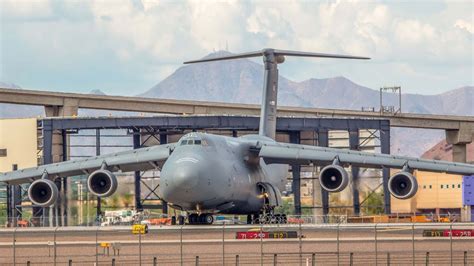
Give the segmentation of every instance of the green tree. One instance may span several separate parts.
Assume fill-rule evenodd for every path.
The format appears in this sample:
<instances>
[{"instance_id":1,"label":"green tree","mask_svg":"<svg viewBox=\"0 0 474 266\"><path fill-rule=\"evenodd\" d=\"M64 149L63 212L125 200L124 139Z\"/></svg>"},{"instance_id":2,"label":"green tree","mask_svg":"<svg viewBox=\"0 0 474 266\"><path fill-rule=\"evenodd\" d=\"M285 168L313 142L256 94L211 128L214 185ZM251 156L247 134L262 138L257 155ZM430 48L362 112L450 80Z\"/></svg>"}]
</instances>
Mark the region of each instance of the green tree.
<instances>
[{"instance_id":1,"label":"green tree","mask_svg":"<svg viewBox=\"0 0 474 266\"><path fill-rule=\"evenodd\" d=\"M282 200L282 205L276 208L275 211L277 213L283 214L290 215L294 214L294 208L293 199L290 197L284 197Z\"/></svg>"},{"instance_id":2,"label":"green tree","mask_svg":"<svg viewBox=\"0 0 474 266\"><path fill-rule=\"evenodd\" d=\"M366 198L362 208L364 216L365 215L379 215L384 213L384 204L383 193L381 192L375 192L371 193L366 193L365 198Z\"/></svg>"},{"instance_id":3,"label":"green tree","mask_svg":"<svg viewBox=\"0 0 474 266\"><path fill-rule=\"evenodd\" d=\"M129 193L128 193L124 195L123 194L122 201L123 205L127 208L130 208L128 207L132 206L133 202L134 195L133 195Z\"/></svg>"},{"instance_id":4,"label":"green tree","mask_svg":"<svg viewBox=\"0 0 474 266\"><path fill-rule=\"evenodd\" d=\"M111 197L107 199L107 203L108 207L114 208L118 208L120 203L120 199L118 194L116 194Z\"/></svg>"}]
</instances>

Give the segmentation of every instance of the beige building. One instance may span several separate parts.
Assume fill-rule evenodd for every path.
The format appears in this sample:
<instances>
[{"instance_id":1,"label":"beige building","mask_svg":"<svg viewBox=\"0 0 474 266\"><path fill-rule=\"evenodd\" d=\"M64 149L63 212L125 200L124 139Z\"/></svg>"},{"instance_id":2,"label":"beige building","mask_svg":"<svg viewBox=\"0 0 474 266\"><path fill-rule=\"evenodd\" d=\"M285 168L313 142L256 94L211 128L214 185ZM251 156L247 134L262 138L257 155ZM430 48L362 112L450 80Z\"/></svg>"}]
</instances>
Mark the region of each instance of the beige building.
<instances>
[{"instance_id":1,"label":"beige building","mask_svg":"<svg viewBox=\"0 0 474 266\"><path fill-rule=\"evenodd\" d=\"M27 167L32 167L37 166L38 161L37 156L38 152L37 121L35 118L29 118L25 119L0 119L0 172L12 171L12 165L16 164L19 169Z\"/></svg>"},{"instance_id":2,"label":"beige building","mask_svg":"<svg viewBox=\"0 0 474 266\"><path fill-rule=\"evenodd\" d=\"M447 214L454 214L459 215L463 212L462 197L462 176L449 174L415 171L414 174L418 182L418 192L413 198L406 200L400 200L392 197L391 202L391 207L392 213L414 213L431 214L431 213L444 215Z\"/></svg>"}]
</instances>

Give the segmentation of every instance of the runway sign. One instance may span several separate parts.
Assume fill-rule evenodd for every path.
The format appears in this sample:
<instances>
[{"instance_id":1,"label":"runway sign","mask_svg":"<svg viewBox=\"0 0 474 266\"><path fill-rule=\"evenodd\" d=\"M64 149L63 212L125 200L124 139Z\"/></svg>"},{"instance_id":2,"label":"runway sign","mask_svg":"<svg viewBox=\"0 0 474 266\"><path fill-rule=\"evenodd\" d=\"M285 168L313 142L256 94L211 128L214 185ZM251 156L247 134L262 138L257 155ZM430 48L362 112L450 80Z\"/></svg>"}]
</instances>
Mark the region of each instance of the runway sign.
<instances>
[{"instance_id":1,"label":"runway sign","mask_svg":"<svg viewBox=\"0 0 474 266\"><path fill-rule=\"evenodd\" d=\"M139 224L134 224L132 227L132 234L147 234L148 232L148 227L145 223L145 225Z\"/></svg>"},{"instance_id":2,"label":"runway sign","mask_svg":"<svg viewBox=\"0 0 474 266\"><path fill-rule=\"evenodd\" d=\"M298 236L296 231L279 231L267 232L253 231L249 231L247 232L237 232L236 235L236 239L258 239L262 238L267 239L278 239L293 238L297 238Z\"/></svg>"},{"instance_id":3,"label":"runway sign","mask_svg":"<svg viewBox=\"0 0 474 266\"><path fill-rule=\"evenodd\" d=\"M450 237L451 231L451 230L447 229L445 230L424 230L423 232L423 236L426 237ZM452 235L454 237L474 237L474 230L452 230Z\"/></svg>"}]
</instances>

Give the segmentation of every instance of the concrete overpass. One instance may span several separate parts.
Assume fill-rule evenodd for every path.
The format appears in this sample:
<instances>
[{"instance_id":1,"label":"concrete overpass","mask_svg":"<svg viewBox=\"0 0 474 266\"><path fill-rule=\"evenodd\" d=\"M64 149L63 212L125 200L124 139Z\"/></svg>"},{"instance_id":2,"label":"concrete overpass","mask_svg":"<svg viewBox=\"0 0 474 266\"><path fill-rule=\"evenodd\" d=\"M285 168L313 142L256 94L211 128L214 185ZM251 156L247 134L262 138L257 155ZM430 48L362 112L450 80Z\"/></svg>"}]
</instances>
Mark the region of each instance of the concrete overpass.
<instances>
[{"instance_id":1,"label":"concrete overpass","mask_svg":"<svg viewBox=\"0 0 474 266\"><path fill-rule=\"evenodd\" d=\"M83 94L54 92L0 88L0 103L44 106L46 116L76 116L79 108L92 109L173 114L205 114L220 115L224 114L235 115L260 115L260 105L250 104L240 104L213 102L161 99ZM466 145L474 140L474 117L467 116L436 115L403 113L394 115L385 113L349 110L293 107L281 106L277 108L279 115L284 116L364 118L383 119L389 119L392 127L400 127L445 130L448 143L453 144L453 160L461 162L466 162Z\"/></svg>"}]
</instances>

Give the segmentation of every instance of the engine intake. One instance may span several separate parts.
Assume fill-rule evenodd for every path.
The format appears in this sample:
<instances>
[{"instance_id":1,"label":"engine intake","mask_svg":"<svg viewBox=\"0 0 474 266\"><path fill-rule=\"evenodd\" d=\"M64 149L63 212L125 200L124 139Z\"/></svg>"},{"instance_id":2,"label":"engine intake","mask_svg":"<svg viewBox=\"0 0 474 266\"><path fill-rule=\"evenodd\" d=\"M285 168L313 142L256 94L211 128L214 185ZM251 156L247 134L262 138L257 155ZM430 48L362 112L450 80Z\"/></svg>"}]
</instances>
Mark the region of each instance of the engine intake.
<instances>
[{"instance_id":1,"label":"engine intake","mask_svg":"<svg viewBox=\"0 0 474 266\"><path fill-rule=\"evenodd\" d=\"M412 197L417 193L418 185L416 179L413 175L407 172L402 171L395 174L391 176L388 182L388 187L390 192L395 198L402 199L407 199Z\"/></svg>"},{"instance_id":2,"label":"engine intake","mask_svg":"<svg viewBox=\"0 0 474 266\"><path fill-rule=\"evenodd\" d=\"M99 197L106 197L110 196L115 193L118 185L117 179L115 175L111 172L107 170L99 169L90 174L87 180L88 190Z\"/></svg>"},{"instance_id":3,"label":"engine intake","mask_svg":"<svg viewBox=\"0 0 474 266\"><path fill-rule=\"evenodd\" d=\"M348 175L344 168L339 165L328 165L321 170L319 178L320 183L321 187L327 191L332 192L339 192L345 189L348 184L349 180Z\"/></svg>"},{"instance_id":4,"label":"engine intake","mask_svg":"<svg viewBox=\"0 0 474 266\"><path fill-rule=\"evenodd\" d=\"M42 207L48 207L54 204L58 197L58 189L55 183L48 179L38 179L33 182L29 187L28 192L28 196L30 200L34 205Z\"/></svg>"}]
</instances>

